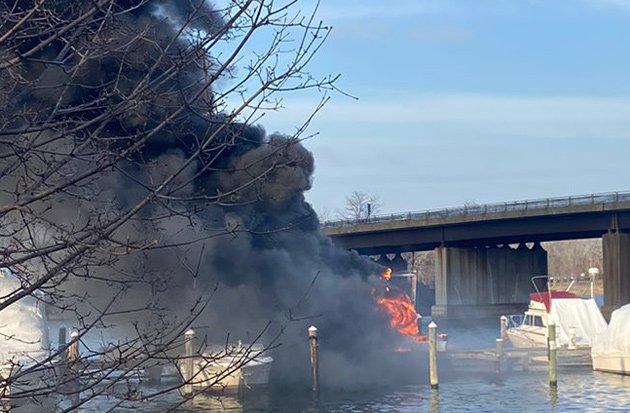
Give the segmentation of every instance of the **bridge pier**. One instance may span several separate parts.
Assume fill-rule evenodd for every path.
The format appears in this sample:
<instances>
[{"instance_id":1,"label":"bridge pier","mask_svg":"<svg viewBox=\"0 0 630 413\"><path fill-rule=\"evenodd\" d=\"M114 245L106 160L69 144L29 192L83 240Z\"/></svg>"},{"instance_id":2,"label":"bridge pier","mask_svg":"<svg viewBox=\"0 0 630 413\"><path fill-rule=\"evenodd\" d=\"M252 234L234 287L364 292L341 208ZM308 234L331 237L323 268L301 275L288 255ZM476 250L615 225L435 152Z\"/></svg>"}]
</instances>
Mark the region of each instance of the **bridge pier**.
<instances>
[{"instance_id":1,"label":"bridge pier","mask_svg":"<svg viewBox=\"0 0 630 413\"><path fill-rule=\"evenodd\" d=\"M604 314L609 317L612 311L626 304L630 303L630 234L619 231L610 231L602 236L603 256L603 262Z\"/></svg>"},{"instance_id":2,"label":"bridge pier","mask_svg":"<svg viewBox=\"0 0 630 413\"><path fill-rule=\"evenodd\" d=\"M473 247L469 248L441 247L436 249L436 277L435 284L436 304L432 308L432 317L454 320L461 319L478 319L522 312L529 302L529 293L533 290L531 276L547 274L547 253L537 242L531 250L524 243L514 250L508 246L498 247Z\"/></svg>"}]
</instances>

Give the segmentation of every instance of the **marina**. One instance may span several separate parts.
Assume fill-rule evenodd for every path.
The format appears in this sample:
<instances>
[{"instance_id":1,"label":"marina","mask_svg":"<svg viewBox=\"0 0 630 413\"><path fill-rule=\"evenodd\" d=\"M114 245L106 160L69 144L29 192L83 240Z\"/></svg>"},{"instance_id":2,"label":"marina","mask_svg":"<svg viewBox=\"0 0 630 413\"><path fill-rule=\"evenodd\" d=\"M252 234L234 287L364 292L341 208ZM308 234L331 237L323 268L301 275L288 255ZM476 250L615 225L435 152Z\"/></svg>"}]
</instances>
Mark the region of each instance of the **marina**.
<instances>
[{"instance_id":1,"label":"marina","mask_svg":"<svg viewBox=\"0 0 630 413\"><path fill-rule=\"evenodd\" d=\"M51 360L51 380L58 380L70 397L57 397L54 402L59 408L82 400L80 411L91 412L95 403L101 408L113 403L113 411L157 409L168 404L183 412L212 411L300 411L296 410L277 410L274 404L298 403L308 412L343 411L349 398L356 404L352 411L403 411L407 408L427 408L433 412L447 411L457 405L458 396L451 395L453 386L475 386L481 392L522 384L542 391L546 381L547 393L539 401L539 408L561 406L566 383L577 380L586 383L590 380L627 384L627 377L606 381L601 375L611 374L592 370L616 371L605 358L592 358L590 342L601 342L605 334L594 336L593 325L601 333L606 324L592 299L582 299L570 293L536 289L524 318L540 317L540 325L531 324L542 339L527 348L522 340L514 340L510 331L525 324L509 325L510 317L502 316L498 319L476 320L472 323L438 325L429 317L424 318L415 312L415 303L408 293L416 282L414 274L396 275L387 269L372 292L375 302L390 319L390 329L398 332L407 344L381 352L380 357L399 360L395 371L382 371L383 386L361 385L346 389L331 385L330 370L320 373L320 362L327 363L327 354L319 355L320 344L318 327L311 326L304 333L303 347L310 352L311 385L281 383L270 380L275 354L282 354L282 347L269 352L259 343L248 344L240 341L222 346L210 346L190 328L182 335L177 348L166 358L159 357L139 363L133 359L116 359L115 350L125 352L125 347L114 346L114 342L127 342L124 323L109 329L97 329L81 339L76 332L61 325L59 320L41 327L41 337L58 336L57 353ZM564 306L568 303L578 305L588 323L574 324L581 318L560 316L553 306ZM610 336L618 337L624 347L625 307L615 313L616 327L606 332ZM572 400L577 409L588 411L588 406ZM623 394L630 389L611 389L611 394ZM495 405L478 411L503 411ZM370 398L375 392L383 398L378 402ZM95 390L102 395L90 397L88 393ZM100 353L90 354L89 349L99 349ZM594 306L597 316L587 310ZM578 334L572 325L581 325ZM10 387L3 397L13 394ZM3 371L4 376L10 377L12 373Z\"/></svg>"},{"instance_id":2,"label":"marina","mask_svg":"<svg viewBox=\"0 0 630 413\"><path fill-rule=\"evenodd\" d=\"M179 405L174 411L190 413L197 412L267 413L276 412L388 412L392 411L403 412L428 411L433 413L457 411L484 412L504 412L521 411L528 412L573 410L591 412L604 411L627 411L630 394L630 376L593 371L590 362L590 353L584 349L562 349L558 351L557 386L549 386L547 353L545 349L505 348L500 365L495 349L465 348L466 338L481 339L497 331L488 324L485 328L477 325L472 329L451 328L453 342L448 344L451 348L437 353L440 372L439 389L431 390L427 363L407 363L407 369L416 371L415 379L405 384L384 381L381 385L348 390L327 387L327 377L321 377L321 387L315 396L308 386L279 386L273 383L269 386L237 393L232 391L195 392L194 396L184 399L177 390L172 392L169 380L163 380L161 384L151 383L143 379L138 389L138 396L165 391L162 395L146 401L123 399L114 395L100 396L77 411L95 413L116 406L116 412L148 412ZM429 355L424 351L421 355L423 359ZM391 376L387 371L382 377Z\"/></svg>"},{"instance_id":3,"label":"marina","mask_svg":"<svg viewBox=\"0 0 630 413\"><path fill-rule=\"evenodd\" d=\"M630 411L630 140L630 55L623 39L630 37L630 0L512 1L242 0L0 0L0 413L105 413L130 412L333 413Z\"/></svg>"}]
</instances>

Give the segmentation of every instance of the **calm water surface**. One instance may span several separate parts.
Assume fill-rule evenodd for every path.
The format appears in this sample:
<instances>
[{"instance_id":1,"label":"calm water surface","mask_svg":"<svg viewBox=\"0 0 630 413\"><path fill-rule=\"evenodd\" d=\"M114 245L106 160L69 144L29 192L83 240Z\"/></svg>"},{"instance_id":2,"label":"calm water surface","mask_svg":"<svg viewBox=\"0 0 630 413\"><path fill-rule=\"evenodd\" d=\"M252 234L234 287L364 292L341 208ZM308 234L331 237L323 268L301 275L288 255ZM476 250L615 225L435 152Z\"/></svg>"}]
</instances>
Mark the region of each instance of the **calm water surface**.
<instances>
[{"instance_id":1,"label":"calm water surface","mask_svg":"<svg viewBox=\"0 0 630 413\"><path fill-rule=\"evenodd\" d=\"M557 392L549 390L546 370L510 373L499 376L492 373L482 374L467 373L449 381L441 383L439 391L431 391L427 385L410 386L393 389L377 389L366 392L340 393L322 392L318 401L313 401L309 394L296 395L277 392L251 394L241 399L229 396L200 396L172 411L183 412L228 412L232 413L253 412L267 413L298 412L312 413L327 412L531 412L555 411L560 412L630 412L630 377L594 372L587 368L573 368L559 370L559 383ZM127 403L114 409L121 412L146 412L163 411L177 401L177 395L164 395L161 400L150 404ZM104 412L120 400L104 399L80 411L84 412Z\"/></svg>"}]
</instances>

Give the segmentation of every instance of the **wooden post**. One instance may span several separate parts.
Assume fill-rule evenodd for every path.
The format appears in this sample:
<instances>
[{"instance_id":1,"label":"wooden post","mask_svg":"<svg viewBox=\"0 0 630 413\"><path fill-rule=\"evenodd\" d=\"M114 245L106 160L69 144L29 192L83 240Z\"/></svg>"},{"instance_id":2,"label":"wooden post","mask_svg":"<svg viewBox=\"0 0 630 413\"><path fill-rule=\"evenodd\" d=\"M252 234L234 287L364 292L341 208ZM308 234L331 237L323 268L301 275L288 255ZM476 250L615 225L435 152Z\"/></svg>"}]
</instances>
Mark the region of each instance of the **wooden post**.
<instances>
[{"instance_id":1,"label":"wooden post","mask_svg":"<svg viewBox=\"0 0 630 413\"><path fill-rule=\"evenodd\" d=\"M70 334L70 342L67 348L66 353L66 359L69 365L74 365L79 359L79 340L78 342L79 333L76 331L72 331Z\"/></svg>"},{"instance_id":2,"label":"wooden post","mask_svg":"<svg viewBox=\"0 0 630 413\"><path fill-rule=\"evenodd\" d=\"M497 337L496 342L496 373L500 373L501 369L501 365L504 355L504 343L503 339Z\"/></svg>"},{"instance_id":3,"label":"wooden post","mask_svg":"<svg viewBox=\"0 0 630 413\"><path fill-rule=\"evenodd\" d=\"M318 329L314 326L310 326L308 329L308 334L310 346L310 356L312 375L312 391L316 394L319 390L319 383L318 360Z\"/></svg>"},{"instance_id":4,"label":"wooden post","mask_svg":"<svg viewBox=\"0 0 630 413\"><path fill-rule=\"evenodd\" d=\"M438 389L438 377L437 354L437 326L435 322L431 321L428 327L429 333L429 371L430 385L432 389Z\"/></svg>"},{"instance_id":5,"label":"wooden post","mask_svg":"<svg viewBox=\"0 0 630 413\"><path fill-rule=\"evenodd\" d=\"M67 391L69 392L69 398L73 406L78 406L80 399L80 385L77 380L79 372L80 351L79 350L79 333L73 330L70 334L70 342L67 344L65 357L66 361L64 373L64 380L69 379ZM60 328L59 337L61 339L62 333ZM65 332L63 336L65 342Z\"/></svg>"},{"instance_id":6,"label":"wooden post","mask_svg":"<svg viewBox=\"0 0 630 413\"><path fill-rule=\"evenodd\" d=\"M508 318L504 315L500 317L500 336L499 338L503 340L506 340L507 336L506 335Z\"/></svg>"},{"instance_id":7,"label":"wooden post","mask_svg":"<svg viewBox=\"0 0 630 413\"><path fill-rule=\"evenodd\" d=\"M549 384L552 388L557 386L557 355L556 332L556 328L555 324L551 321L548 325L548 342L549 364Z\"/></svg>"},{"instance_id":8,"label":"wooden post","mask_svg":"<svg viewBox=\"0 0 630 413\"><path fill-rule=\"evenodd\" d=\"M184 395L191 395L193 392L193 387L192 383L194 375L193 368L194 368L193 351L193 340L195 333L193 329L190 329L185 332L184 351L184 361L186 368L184 369L186 373L184 377L183 376L184 381L183 392Z\"/></svg>"}]
</instances>

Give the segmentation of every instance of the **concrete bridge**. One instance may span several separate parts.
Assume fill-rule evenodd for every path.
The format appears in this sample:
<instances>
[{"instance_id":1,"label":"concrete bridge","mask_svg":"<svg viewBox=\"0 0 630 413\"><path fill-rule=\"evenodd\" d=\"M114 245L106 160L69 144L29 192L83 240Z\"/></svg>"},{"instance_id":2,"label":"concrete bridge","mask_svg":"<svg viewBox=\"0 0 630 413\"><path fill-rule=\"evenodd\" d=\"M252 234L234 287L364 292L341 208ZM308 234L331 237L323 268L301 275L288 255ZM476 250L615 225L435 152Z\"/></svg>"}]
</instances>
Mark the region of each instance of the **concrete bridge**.
<instances>
[{"instance_id":1,"label":"concrete bridge","mask_svg":"<svg viewBox=\"0 0 630 413\"><path fill-rule=\"evenodd\" d=\"M436 250L436 304L432 311L434 315L453 318L511 311L527 303L531 276L547 273L547 255L539 242L591 238L603 238L603 255L604 299L607 312L630 301L630 192L610 193L477 205L375 216L368 219L328 222L323 224L323 232L331 237L336 245L367 255L381 255L380 263L397 266L403 261L398 254L402 252ZM384 254L397 254L392 262L388 262ZM509 245L519 244L516 249Z\"/></svg>"}]
</instances>

